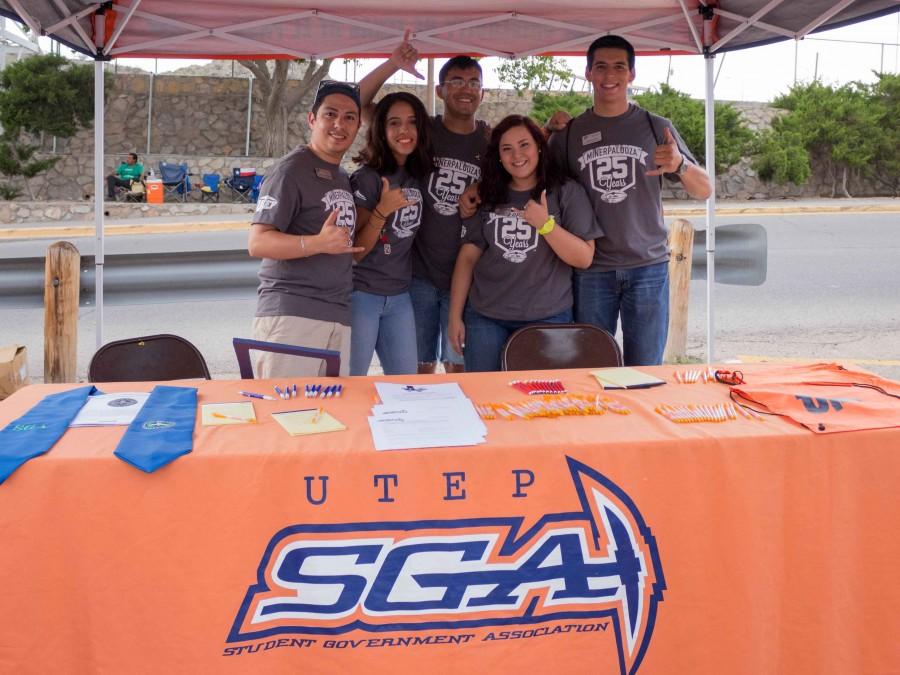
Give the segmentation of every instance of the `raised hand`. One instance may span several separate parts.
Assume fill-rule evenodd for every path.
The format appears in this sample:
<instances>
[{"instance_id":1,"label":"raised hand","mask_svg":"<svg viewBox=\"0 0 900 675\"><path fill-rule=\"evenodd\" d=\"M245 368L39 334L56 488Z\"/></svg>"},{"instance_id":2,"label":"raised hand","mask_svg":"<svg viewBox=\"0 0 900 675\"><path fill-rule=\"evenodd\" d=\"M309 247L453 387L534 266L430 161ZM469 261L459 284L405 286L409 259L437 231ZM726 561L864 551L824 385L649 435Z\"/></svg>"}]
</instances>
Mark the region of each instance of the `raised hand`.
<instances>
[{"instance_id":1,"label":"raised hand","mask_svg":"<svg viewBox=\"0 0 900 675\"><path fill-rule=\"evenodd\" d=\"M657 168L646 172L646 176L656 176L666 173L674 173L681 165L683 157L678 148L676 141L671 132L669 127L665 127L663 143L657 146L653 158L653 162Z\"/></svg>"},{"instance_id":2,"label":"raised hand","mask_svg":"<svg viewBox=\"0 0 900 675\"><path fill-rule=\"evenodd\" d=\"M517 213L527 222L535 228L539 229L546 223L549 218L549 213L546 195L546 190L543 190L539 202L529 199L523 210L517 210Z\"/></svg>"},{"instance_id":3,"label":"raised hand","mask_svg":"<svg viewBox=\"0 0 900 675\"><path fill-rule=\"evenodd\" d=\"M323 224L319 234L314 236L316 253L335 254L356 253L364 251L364 247L352 247L353 239L349 229L337 226L338 209L334 209L328 216Z\"/></svg>"},{"instance_id":4,"label":"raised hand","mask_svg":"<svg viewBox=\"0 0 900 675\"><path fill-rule=\"evenodd\" d=\"M418 51L409 41L410 29L406 29L401 43L393 51L390 58L391 63L399 69L409 73L420 79L424 79L423 75L417 71L416 66L418 59Z\"/></svg>"},{"instance_id":5,"label":"raised hand","mask_svg":"<svg viewBox=\"0 0 900 675\"><path fill-rule=\"evenodd\" d=\"M401 187L391 188L388 179L382 176L382 189L381 196L378 203L374 208L382 215L387 216L402 208L412 205L415 202L407 199Z\"/></svg>"}]
</instances>

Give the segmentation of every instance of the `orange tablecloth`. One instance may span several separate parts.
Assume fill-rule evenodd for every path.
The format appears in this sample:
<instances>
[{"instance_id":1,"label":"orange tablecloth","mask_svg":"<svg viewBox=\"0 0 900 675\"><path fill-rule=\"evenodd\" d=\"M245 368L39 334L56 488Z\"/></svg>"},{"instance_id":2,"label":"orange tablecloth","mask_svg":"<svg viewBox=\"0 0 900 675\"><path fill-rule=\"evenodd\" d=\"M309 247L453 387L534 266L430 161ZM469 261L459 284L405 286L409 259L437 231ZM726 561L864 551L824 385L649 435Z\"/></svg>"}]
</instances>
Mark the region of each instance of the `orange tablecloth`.
<instances>
[{"instance_id":1,"label":"orange tablecloth","mask_svg":"<svg viewBox=\"0 0 900 675\"><path fill-rule=\"evenodd\" d=\"M675 425L653 411L658 403L727 401L724 385L677 385L609 394L630 407L634 414L488 423L488 444L473 447L374 452L366 417L374 400L374 381L442 382L450 377L425 378L344 378L345 397L324 401L325 408L350 428L346 432L291 438L268 413L305 407L306 401L254 401L258 425L203 427L195 427L194 451L153 474L145 474L112 456L123 428L70 429L50 452L21 466L0 488L0 672L216 673L279 672L344 673L466 672L715 674L900 672L900 498L900 429L816 435L784 419ZM453 376L473 402L524 398L507 384L509 373ZM272 382L200 382L199 403L240 401L239 388L271 391ZM0 426L4 426L61 385L34 385L0 403ZM586 371L555 372L572 391L597 392ZM149 391L150 383L102 384L103 391ZM672 381L670 367L654 372Z\"/></svg>"}]
</instances>

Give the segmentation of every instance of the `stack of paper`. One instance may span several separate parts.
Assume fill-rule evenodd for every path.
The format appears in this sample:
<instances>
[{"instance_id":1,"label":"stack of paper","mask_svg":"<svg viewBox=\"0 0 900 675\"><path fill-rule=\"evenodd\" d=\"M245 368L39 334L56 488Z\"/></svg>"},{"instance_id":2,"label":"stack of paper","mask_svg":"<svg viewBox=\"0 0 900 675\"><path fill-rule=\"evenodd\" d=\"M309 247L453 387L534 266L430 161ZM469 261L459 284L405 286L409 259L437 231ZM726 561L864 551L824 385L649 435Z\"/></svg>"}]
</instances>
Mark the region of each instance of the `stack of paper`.
<instances>
[{"instance_id":1,"label":"stack of paper","mask_svg":"<svg viewBox=\"0 0 900 675\"><path fill-rule=\"evenodd\" d=\"M656 377L635 369L627 367L621 367L617 368L607 368L590 372L605 389L629 389L646 388L665 384L665 381Z\"/></svg>"},{"instance_id":2,"label":"stack of paper","mask_svg":"<svg viewBox=\"0 0 900 675\"><path fill-rule=\"evenodd\" d=\"M131 393L96 394L88 397L86 402L69 426L73 427L96 426L129 425L147 400L149 396L149 392L130 392Z\"/></svg>"},{"instance_id":3,"label":"stack of paper","mask_svg":"<svg viewBox=\"0 0 900 675\"><path fill-rule=\"evenodd\" d=\"M373 406L369 423L376 450L387 450L436 447L467 446L484 443L487 430L472 404L456 383L425 385L407 385L384 383L376 383L376 388L383 404Z\"/></svg>"}]
</instances>

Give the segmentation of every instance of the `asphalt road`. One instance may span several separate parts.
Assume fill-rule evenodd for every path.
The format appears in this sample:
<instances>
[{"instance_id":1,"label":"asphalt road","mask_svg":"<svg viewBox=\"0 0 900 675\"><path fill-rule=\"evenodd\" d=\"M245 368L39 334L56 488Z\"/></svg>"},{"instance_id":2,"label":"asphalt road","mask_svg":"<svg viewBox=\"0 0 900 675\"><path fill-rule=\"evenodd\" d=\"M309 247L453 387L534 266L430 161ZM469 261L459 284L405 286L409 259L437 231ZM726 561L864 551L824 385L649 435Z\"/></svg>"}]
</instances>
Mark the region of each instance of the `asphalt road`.
<instances>
[{"instance_id":1,"label":"asphalt road","mask_svg":"<svg viewBox=\"0 0 900 675\"><path fill-rule=\"evenodd\" d=\"M768 238L768 278L761 287L714 285L715 360L804 359L857 361L860 366L900 380L900 213L817 214L749 215L719 218L719 223L754 222L764 225ZM233 336L249 336L256 295L250 291L231 298L105 307L105 341L144 334L171 332L186 336L204 353L215 378L236 377L238 373L230 343ZM29 348L29 369L34 382L43 379L43 309L5 309L0 312L0 344L23 343ZM111 237L106 251L144 249L152 236L154 248L162 243L185 250L242 245L243 232L127 236ZM706 358L706 283L692 281L689 317L688 355L700 359ZM78 374L82 379L94 349L96 312L93 308L82 308L79 320ZM5 242L3 255L27 255L46 247L47 242ZM702 217L690 217L697 227L702 227Z\"/></svg>"}]
</instances>

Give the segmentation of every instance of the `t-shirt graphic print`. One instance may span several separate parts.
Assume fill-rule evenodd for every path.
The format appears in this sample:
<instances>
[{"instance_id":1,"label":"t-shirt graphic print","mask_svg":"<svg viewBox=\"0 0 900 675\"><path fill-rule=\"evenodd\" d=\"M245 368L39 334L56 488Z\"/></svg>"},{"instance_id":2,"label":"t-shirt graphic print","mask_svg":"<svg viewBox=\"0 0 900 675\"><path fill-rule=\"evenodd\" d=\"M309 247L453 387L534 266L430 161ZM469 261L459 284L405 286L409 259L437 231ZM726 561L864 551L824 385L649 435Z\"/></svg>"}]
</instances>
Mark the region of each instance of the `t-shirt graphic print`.
<instances>
[{"instance_id":1,"label":"t-shirt graphic print","mask_svg":"<svg viewBox=\"0 0 900 675\"><path fill-rule=\"evenodd\" d=\"M336 220L336 226L349 229L349 233L352 237L355 227L356 218L355 206L353 196L348 190L340 189L332 189L324 194L322 198L327 213L338 209L338 214Z\"/></svg>"},{"instance_id":2,"label":"t-shirt graphic print","mask_svg":"<svg viewBox=\"0 0 900 675\"><path fill-rule=\"evenodd\" d=\"M638 174L638 163L642 166L641 175L647 170L647 153L642 147L624 144L614 144L590 148L577 156L579 173L589 167L590 185L593 190L599 193L602 201L612 204L619 203L627 199L631 190L635 187Z\"/></svg>"},{"instance_id":3,"label":"t-shirt graphic print","mask_svg":"<svg viewBox=\"0 0 900 675\"><path fill-rule=\"evenodd\" d=\"M450 157L434 157L434 169L428 179L428 192L433 201L432 205L435 211L444 216L450 216L457 213L459 199L469 184L480 180L481 169L477 164Z\"/></svg>"},{"instance_id":4,"label":"t-shirt graphic print","mask_svg":"<svg viewBox=\"0 0 900 675\"><path fill-rule=\"evenodd\" d=\"M502 253L503 259L513 263L521 263L525 261L529 252L537 250L539 234L536 229L530 225L514 211L508 207L488 212L488 228L493 230L493 238L494 244Z\"/></svg>"}]
</instances>

